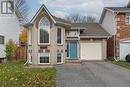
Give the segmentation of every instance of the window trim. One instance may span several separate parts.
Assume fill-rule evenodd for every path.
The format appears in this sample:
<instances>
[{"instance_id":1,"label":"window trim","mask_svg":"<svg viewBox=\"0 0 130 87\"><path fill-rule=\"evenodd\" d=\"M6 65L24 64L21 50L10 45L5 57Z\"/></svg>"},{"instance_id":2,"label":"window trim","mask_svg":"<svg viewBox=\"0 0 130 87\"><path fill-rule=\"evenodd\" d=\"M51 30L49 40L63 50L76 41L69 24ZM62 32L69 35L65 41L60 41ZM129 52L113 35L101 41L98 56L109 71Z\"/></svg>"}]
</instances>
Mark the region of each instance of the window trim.
<instances>
[{"instance_id":1,"label":"window trim","mask_svg":"<svg viewBox=\"0 0 130 87\"><path fill-rule=\"evenodd\" d=\"M31 28L29 28L28 32L29 31L28 34L29 34L29 36L28 36L28 43L29 45L32 45L32 42L33 40L32 40L32 37L33 35L32 35L33 34L32 27ZM32 34L31 33L32 33ZM30 35L31 34L31 35Z\"/></svg>"},{"instance_id":2,"label":"window trim","mask_svg":"<svg viewBox=\"0 0 130 87\"><path fill-rule=\"evenodd\" d=\"M14 11L10 12L9 13L7 7L8 9L8 3L10 2L5 1L1 1L1 14L14 14ZM6 12L3 12L3 3L6 3L6 10L5 8ZM13 4L14 6L14 2L12 0Z\"/></svg>"},{"instance_id":3,"label":"window trim","mask_svg":"<svg viewBox=\"0 0 130 87\"><path fill-rule=\"evenodd\" d=\"M38 26L38 45L50 45L50 38L51 40L50 36L51 34L51 30L50 26L48 27L46 27L46 29L49 29L49 43L40 43L40 31L41 27L40 26L40 22L41 22L43 18L45 17L46 18L47 18L48 22L49 20L47 17L44 16L44 17L43 16L40 20ZM50 24L50 22L48 23ZM44 29L45 29L45 28L44 28Z\"/></svg>"},{"instance_id":4,"label":"window trim","mask_svg":"<svg viewBox=\"0 0 130 87\"><path fill-rule=\"evenodd\" d=\"M32 57L32 53L28 53L28 58L29 56L28 60L29 58L29 63L32 64L31 57Z\"/></svg>"},{"instance_id":5,"label":"window trim","mask_svg":"<svg viewBox=\"0 0 130 87\"><path fill-rule=\"evenodd\" d=\"M130 14L127 13L125 16L125 23L126 25L130 25ZM127 23L127 19L129 16L129 21Z\"/></svg>"},{"instance_id":6,"label":"window trim","mask_svg":"<svg viewBox=\"0 0 130 87\"><path fill-rule=\"evenodd\" d=\"M57 57L58 57L58 54L61 54L61 62L59 63L56 60L57 64L63 64L63 53L57 53ZM57 58L56 58L57 59Z\"/></svg>"},{"instance_id":7,"label":"window trim","mask_svg":"<svg viewBox=\"0 0 130 87\"><path fill-rule=\"evenodd\" d=\"M61 27L57 27L57 35L56 36L57 40L55 41L57 41L57 45L63 45L64 39L64 33L63 29L65 29ZM61 29L61 43L58 43L58 36L57 38L58 34L58 29Z\"/></svg>"},{"instance_id":8,"label":"window trim","mask_svg":"<svg viewBox=\"0 0 130 87\"><path fill-rule=\"evenodd\" d=\"M69 56L65 56L69 59L70 59L70 47L70 42L67 42L67 44L69 47L69 49L68 49L67 48L67 53ZM68 54L68 50L69 50L69 53Z\"/></svg>"},{"instance_id":9,"label":"window trim","mask_svg":"<svg viewBox=\"0 0 130 87\"><path fill-rule=\"evenodd\" d=\"M50 64L50 53L38 53L38 64L44 64L42 65ZM40 57L49 57L49 63L40 63Z\"/></svg>"}]
</instances>

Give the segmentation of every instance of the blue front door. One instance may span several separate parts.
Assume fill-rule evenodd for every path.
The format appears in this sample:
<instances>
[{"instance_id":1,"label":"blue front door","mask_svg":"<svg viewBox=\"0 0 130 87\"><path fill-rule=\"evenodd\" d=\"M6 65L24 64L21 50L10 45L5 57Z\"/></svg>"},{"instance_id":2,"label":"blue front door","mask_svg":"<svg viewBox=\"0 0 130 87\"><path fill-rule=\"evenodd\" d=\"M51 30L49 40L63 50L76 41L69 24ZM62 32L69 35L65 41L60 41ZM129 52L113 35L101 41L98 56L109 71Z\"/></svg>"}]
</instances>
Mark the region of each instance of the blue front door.
<instances>
[{"instance_id":1,"label":"blue front door","mask_svg":"<svg viewBox=\"0 0 130 87\"><path fill-rule=\"evenodd\" d=\"M70 59L77 59L77 42L70 42Z\"/></svg>"}]
</instances>

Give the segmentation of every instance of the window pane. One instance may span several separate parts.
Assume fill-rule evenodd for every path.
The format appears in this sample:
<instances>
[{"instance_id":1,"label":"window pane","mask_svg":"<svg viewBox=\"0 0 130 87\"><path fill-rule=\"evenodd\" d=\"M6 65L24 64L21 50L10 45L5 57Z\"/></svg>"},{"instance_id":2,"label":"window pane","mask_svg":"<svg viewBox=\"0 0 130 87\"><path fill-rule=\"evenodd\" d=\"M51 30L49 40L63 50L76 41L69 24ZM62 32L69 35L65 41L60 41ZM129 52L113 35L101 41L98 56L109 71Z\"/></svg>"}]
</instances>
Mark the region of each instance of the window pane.
<instances>
[{"instance_id":1,"label":"window pane","mask_svg":"<svg viewBox=\"0 0 130 87\"><path fill-rule=\"evenodd\" d=\"M1 9L2 7L1 11L2 13L6 13L7 12L7 8L6 3L8 2L1 2L2 4L2 5Z\"/></svg>"},{"instance_id":2,"label":"window pane","mask_svg":"<svg viewBox=\"0 0 130 87\"><path fill-rule=\"evenodd\" d=\"M13 13L13 1L11 1L7 3L7 12L9 13Z\"/></svg>"},{"instance_id":3,"label":"window pane","mask_svg":"<svg viewBox=\"0 0 130 87\"><path fill-rule=\"evenodd\" d=\"M58 53L57 56L57 63L61 63L62 61L62 57L61 53Z\"/></svg>"},{"instance_id":4,"label":"window pane","mask_svg":"<svg viewBox=\"0 0 130 87\"><path fill-rule=\"evenodd\" d=\"M48 31L43 30L45 29L40 29L40 43L49 43L49 35Z\"/></svg>"},{"instance_id":5,"label":"window pane","mask_svg":"<svg viewBox=\"0 0 130 87\"><path fill-rule=\"evenodd\" d=\"M49 63L49 57L40 57L40 63Z\"/></svg>"},{"instance_id":6,"label":"window pane","mask_svg":"<svg viewBox=\"0 0 130 87\"><path fill-rule=\"evenodd\" d=\"M67 43L67 57L69 57L69 43Z\"/></svg>"},{"instance_id":7,"label":"window pane","mask_svg":"<svg viewBox=\"0 0 130 87\"><path fill-rule=\"evenodd\" d=\"M40 22L40 27L45 28L50 27L50 25L49 20L45 17L43 17Z\"/></svg>"},{"instance_id":8,"label":"window pane","mask_svg":"<svg viewBox=\"0 0 130 87\"><path fill-rule=\"evenodd\" d=\"M57 31L57 43L60 44L62 43L62 34L60 33L62 33L60 28L58 28Z\"/></svg>"},{"instance_id":9,"label":"window pane","mask_svg":"<svg viewBox=\"0 0 130 87\"><path fill-rule=\"evenodd\" d=\"M29 29L29 44L32 44L32 29L33 28Z\"/></svg>"},{"instance_id":10,"label":"window pane","mask_svg":"<svg viewBox=\"0 0 130 87\"><path fill-rule=\"evenodd\" d=\"M0 36L0 44L4 44L4 36Z\"/></svg>"}]
</instances>

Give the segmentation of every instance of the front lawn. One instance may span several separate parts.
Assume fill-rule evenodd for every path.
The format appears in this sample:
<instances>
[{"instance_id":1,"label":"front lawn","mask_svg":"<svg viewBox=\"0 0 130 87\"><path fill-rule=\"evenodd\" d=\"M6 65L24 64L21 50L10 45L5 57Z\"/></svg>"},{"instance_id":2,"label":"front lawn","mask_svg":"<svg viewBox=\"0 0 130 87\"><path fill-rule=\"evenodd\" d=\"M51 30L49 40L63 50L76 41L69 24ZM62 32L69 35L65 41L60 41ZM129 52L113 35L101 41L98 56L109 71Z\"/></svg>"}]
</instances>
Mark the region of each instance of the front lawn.
<instances>
[{"instance_id":1,"label":"front lawn","mask_svg":"<svg viewBox=\"0 0 130 87\"><path fill-rule=\"evenodd\" d=\"M130 63L126 62L122 62L118 61L119 62L115 61L111 61L111 63L118 65L125 68L130 69Z\"/></svg>"},{"instance_id":2,"label":"front lawn","mask_svg":"<svg viewBox=\"0 0 130 87\"><path fill-rule=\"evenodd\" d=\"M56 69L54 68L39 69L29 68L25 68L23 64L25 63L23 62L13 62L9 64L0 64L0 87L56 87L55 79L56 77Z\"/></svg>"}]
</instances>

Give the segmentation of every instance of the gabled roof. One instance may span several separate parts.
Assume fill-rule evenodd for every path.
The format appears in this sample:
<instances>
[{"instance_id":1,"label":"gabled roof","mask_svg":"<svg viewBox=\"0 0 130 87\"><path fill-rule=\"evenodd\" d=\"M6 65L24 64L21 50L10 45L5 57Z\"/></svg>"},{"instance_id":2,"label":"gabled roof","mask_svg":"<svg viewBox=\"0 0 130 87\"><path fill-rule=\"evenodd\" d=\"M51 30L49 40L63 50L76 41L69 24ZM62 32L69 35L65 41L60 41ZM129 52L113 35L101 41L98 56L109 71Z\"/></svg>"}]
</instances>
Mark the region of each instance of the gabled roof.
<instances>
[{"instance_id":1,"label":"gabled roof","mask_svg":"<svg viewBox=\"0 0 130 87\"><path fill-rule=\"evenodd\" d=\"M113 12L130 12L130 8L126 7L105 7L105 9L106 9Z\"/></svg>"},{"instance_id":2,"label":"gabled roof","mask_svg":"<svg viewBox=\"0 0 130 87\"><path fill-rule=\"evenodd\" d=\"M30 22L32 25L33 23L40 12L44 9L52 20L55 24L58 23L69 25L70 25L70 23L64 19L58 18L52 15L49 11L44 4L43 4L37 12Z\"/></svg>"},{"instance_id":3,"label":"gabled roof","mask_svg":"<svg viewBox=\"0 0 130 87\"><path fill-rule=\"evenodd\" d=\"M82 33L80 35L81 38L107 38L111 35L109 33L102 28L100 24L96 23L73 23L72 22L71 27L86 27L86 29L84 29Z\"/></svg>"},{"instance_id":4,"label":"gabled roof","mask_svg":"<svg viewBox=\"0 0 130 87\"><path fill-rule=\"evenodd\" d=\"M33 23L40 12L44 9L45 9L45 10L50 17L53 21L55 24L56 22L49 11L48 10L44 4L43 4L37 12L30 22L31 23Z\"/></svg>"},{"instance_id":5,"label":"gabled roof","mask_svg":"<svg viewBox=\"0 0 130 87\"><path fill-rule=\"evenodd\" d=\"M130 8L126 7L104 7L101 17L99 23L101 24L103 20L107 10L108 11L109 11L113 13L119 13L130 12Z\"/></svg>"}]
</instances>

